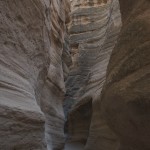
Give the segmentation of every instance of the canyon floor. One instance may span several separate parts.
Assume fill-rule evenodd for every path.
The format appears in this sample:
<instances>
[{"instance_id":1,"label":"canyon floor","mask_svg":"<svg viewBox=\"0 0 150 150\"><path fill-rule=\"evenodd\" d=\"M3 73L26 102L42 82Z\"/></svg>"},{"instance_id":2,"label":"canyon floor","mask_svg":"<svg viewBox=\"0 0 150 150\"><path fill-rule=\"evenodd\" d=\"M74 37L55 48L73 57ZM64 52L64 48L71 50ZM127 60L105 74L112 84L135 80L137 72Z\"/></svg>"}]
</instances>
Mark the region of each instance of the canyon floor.
<instances>
[{"instance_id":1,"label":"canyon floor","mask_svg":"<svg viewBox=\"0 0 150 150\"><path fill-rule=\"evenodd\" d=\"M84 149L84 145L83 145L79 143L66 143L65 145L65 149L63 150L83 150Z\"/></svg>"}]
</instances>

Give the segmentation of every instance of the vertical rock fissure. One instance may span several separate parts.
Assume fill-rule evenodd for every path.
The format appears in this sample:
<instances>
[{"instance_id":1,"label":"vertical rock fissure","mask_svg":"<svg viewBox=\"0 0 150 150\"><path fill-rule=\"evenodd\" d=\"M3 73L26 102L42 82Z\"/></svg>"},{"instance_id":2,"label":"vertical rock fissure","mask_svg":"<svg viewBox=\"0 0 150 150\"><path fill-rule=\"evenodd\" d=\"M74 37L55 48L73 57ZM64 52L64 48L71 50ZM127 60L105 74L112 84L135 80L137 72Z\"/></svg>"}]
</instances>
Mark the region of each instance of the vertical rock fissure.
<instances>
[{"instance_id":1,"label":"vertical rock fissure","mask_svg":"<svg viewBox=\"0 0 150 150\"><path fill-rule=\"evenodd\" d=\"M149 140L150 134L150 91L150 50L150 0L0 0L0 136L0 150L63 150L65 145L65 150L124 150L128 149L137 150L150 150L150 144ZM122 22L121 19L120 9L122 14Z\"/></svg>"},{"instance_id":2,"label":"vertical rock fissure","mask_svg":"<svg viewBox=\"0 0 150 150\"><path fill-rule=\"evenodd\" d=\"M94 146L95 150L100 148L106 150L111 148L112 150L118 145L116 136L113 133L109 128L99 112L100 104L99 100L101 93L102 88L105 81L106 71L110 56L113 49L115 45L121 26L121 17L119 4L118 0L97 1L95 0L88 1L82 0L75 1L71 1L71 21L68 27L70 35L70 41L71 55L73 63L70 68L70 72L68 77L66 81L66 92L64 106L65 113L67 117L67 122L68 134L67 141L68 145L77 145L88 150L91 150ZM90 118L85 117L88 112L88 108L92 110L90 115L87 116ZM88 107L89 99L91 99L91 108ZM87 109L84 108L87 107Z\"/></svg>"}]
</instances>

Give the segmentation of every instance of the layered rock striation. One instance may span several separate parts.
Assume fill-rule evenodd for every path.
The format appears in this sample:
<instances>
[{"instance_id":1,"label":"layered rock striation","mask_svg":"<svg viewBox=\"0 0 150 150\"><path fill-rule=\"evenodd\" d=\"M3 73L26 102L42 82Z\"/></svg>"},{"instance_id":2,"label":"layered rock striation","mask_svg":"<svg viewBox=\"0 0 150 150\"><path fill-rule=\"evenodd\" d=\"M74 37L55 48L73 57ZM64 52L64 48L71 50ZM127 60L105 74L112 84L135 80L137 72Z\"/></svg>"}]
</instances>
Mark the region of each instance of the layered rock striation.
<instances>
[{"instance_id":1,"label":"layered rock striation","mask_svg":"<svg viewBox=\"0 0 150 150\"><path fill-rule=\"evenodd\" d=\"M68 72L68 68L71 62L71 59L69 51L69 47L66 25L69 20L69 16L70 6L69 2L67 0L62 1L56 0L58 1L52 0L50 6L51 10L50 15L50 24L51 30L49 34L50 40L50 50L49 54L50 58L50 64L48 70L48 72L44 86L41 98L41 107L43 112L44 112L46 119L45 128L46 132L46 137L48 145L48 149L53 149L51 150L59 149L63 149L65 140L64 137L64 120L63 101L66 90L65 87L65 83L64 81L67 76Z\"/></svg>"},{"instance_id":2,"label":"layered rock striation","mask_svg":"<svg viewBox=\"0 0 150 150\"><path fill-rule=\"evenodd\" d=\"M114 47L120 30L121 24L121 18L119 4L118 0L108 1L87 1L84 0L80 1L72 1L71 6L71 16L72 18L69 27L70 36L71 54L73 62L69 76L66 82L66 86L67 90L64 108L65 108L66 112L72 107L71 111L69 113L68 119L66 124L68 127L68 132L67 134L69 142L73 142L80 143L86 145L85 149L100 149L113 149L117 146L117 142L115 144L111 141L117 141L117 140L116 137L103 120L99 111L99 99L103 85L105 80L106 72L107 67L111 53Z\"/></svg>"},{"instance_id":3,"label":"layered rock striation","mask_svg":"<svg viewBox=\"0 0 150 150\"><path fill-rule=\"evenodd\" d=\"M149 142L150 132L149 128L150 124L150 102L150 53L149 49L150 45L150 0L71 0L71 22L69 17L70 7L70 0L1 0L0 3L0 136L0 150L63 150L66 137L66 143L65 150L124 150L149 150L150 146ZM65 135L64 132L64 123L65 125ZM121 28L122 22L124 27Z\"/></svg>"},{"instance_id":4,"label":"layered rock striation","mask_svg":"<svg viewBox=\"0 0 150 150\"><path fill-rule=\"evenodd\" d=\"M68 67L70 64L67 40L67 35L66 24L69 20L69 1L65 0L60 1L60 0L10 0L12 1L1 0L0 3L0 136L1 134L0 143L0 149L7 150L51 150L63 148L64 142L64 137L63 130L64 122L63 107L62 107L64 92L65 94L64 76L66 77L68 73Z\"/></svg>"}]
</instances>

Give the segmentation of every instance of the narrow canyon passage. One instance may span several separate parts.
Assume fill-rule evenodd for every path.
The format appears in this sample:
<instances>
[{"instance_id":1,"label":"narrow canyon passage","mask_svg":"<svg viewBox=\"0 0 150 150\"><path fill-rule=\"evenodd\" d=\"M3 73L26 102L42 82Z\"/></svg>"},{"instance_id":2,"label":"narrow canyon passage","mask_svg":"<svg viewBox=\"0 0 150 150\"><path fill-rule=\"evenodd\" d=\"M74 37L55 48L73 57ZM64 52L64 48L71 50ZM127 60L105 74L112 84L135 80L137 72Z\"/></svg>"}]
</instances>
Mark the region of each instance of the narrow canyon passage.
<instances>
[{"instance_id":1,"label":"narrow canyon passage","mask_svg":"<svg viewBox=\"0 0 150 150\"><path fill-rule=\"evenodd\" d=\"M150 0L20 0L0 0L0 150L150 150L150 64Z\"/></svg>"},{"instance_id":2,"label":"narrow canyon passage","mask_svg":"<svg viewBox=\"0 0 150 150\"><path fill-rule=\"evenodd\" d=\"M69 145L76 145L73 143L78 143L83 150L82 146L83 144L85 149L93 149L97 150L99 149L108 150L115 149L118 145L118 141L116 135L111 131L106 122L102 117L100 111L100 97L102 88L105 81L106 73L107 66L110 58L111 53L114 47L121 28L121 17L119 4L119 0L107 1L84 1L71 1L71 20L68 26L70 37L70 47L71 55L73 62L70 71L69 75L66 81L66 94L64 108L65 110L69 109L69 113L67 119L68 133L68 137L67 141ZM77 146L76 150L79 148Z\"/></svg>"}]
</instances>

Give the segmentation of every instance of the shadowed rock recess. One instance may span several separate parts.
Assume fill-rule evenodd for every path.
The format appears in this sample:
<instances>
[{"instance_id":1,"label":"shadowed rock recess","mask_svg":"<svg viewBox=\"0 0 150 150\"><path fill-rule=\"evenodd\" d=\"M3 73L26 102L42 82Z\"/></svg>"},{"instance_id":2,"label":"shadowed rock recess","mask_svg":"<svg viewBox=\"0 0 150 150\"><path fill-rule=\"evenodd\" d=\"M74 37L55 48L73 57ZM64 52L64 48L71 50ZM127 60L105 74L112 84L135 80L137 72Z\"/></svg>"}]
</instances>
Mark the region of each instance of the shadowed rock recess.
<instances>
[{"instance_id":1,"label":"shadowed rock recess","mask_svg":"<svg viewBox=\"0 0 150 150\"><path fill-rule=\"evenodd\" d=\"M150 150L150 0L0 0L0 150Z\"/></svg>"},{"instance_id":2,"label":"shadowed rock recess","mask_svg":"<svg viewBox=\"0 0 150 150\"><path fill-rule=\"evenodd\" d=\"M101 109L103 114L107 121L109 126L113 129L118 137L121 144L119 150L150 150L150 87L150 1L146 0L132 0L131 2L128 0L126 1L120 0L120 5L122 13L123 19L123 25L122 30L118 42L113 51L108 68L107 74L106 81L102 94L101 101Z\"/></svg>"}]
</instances>

